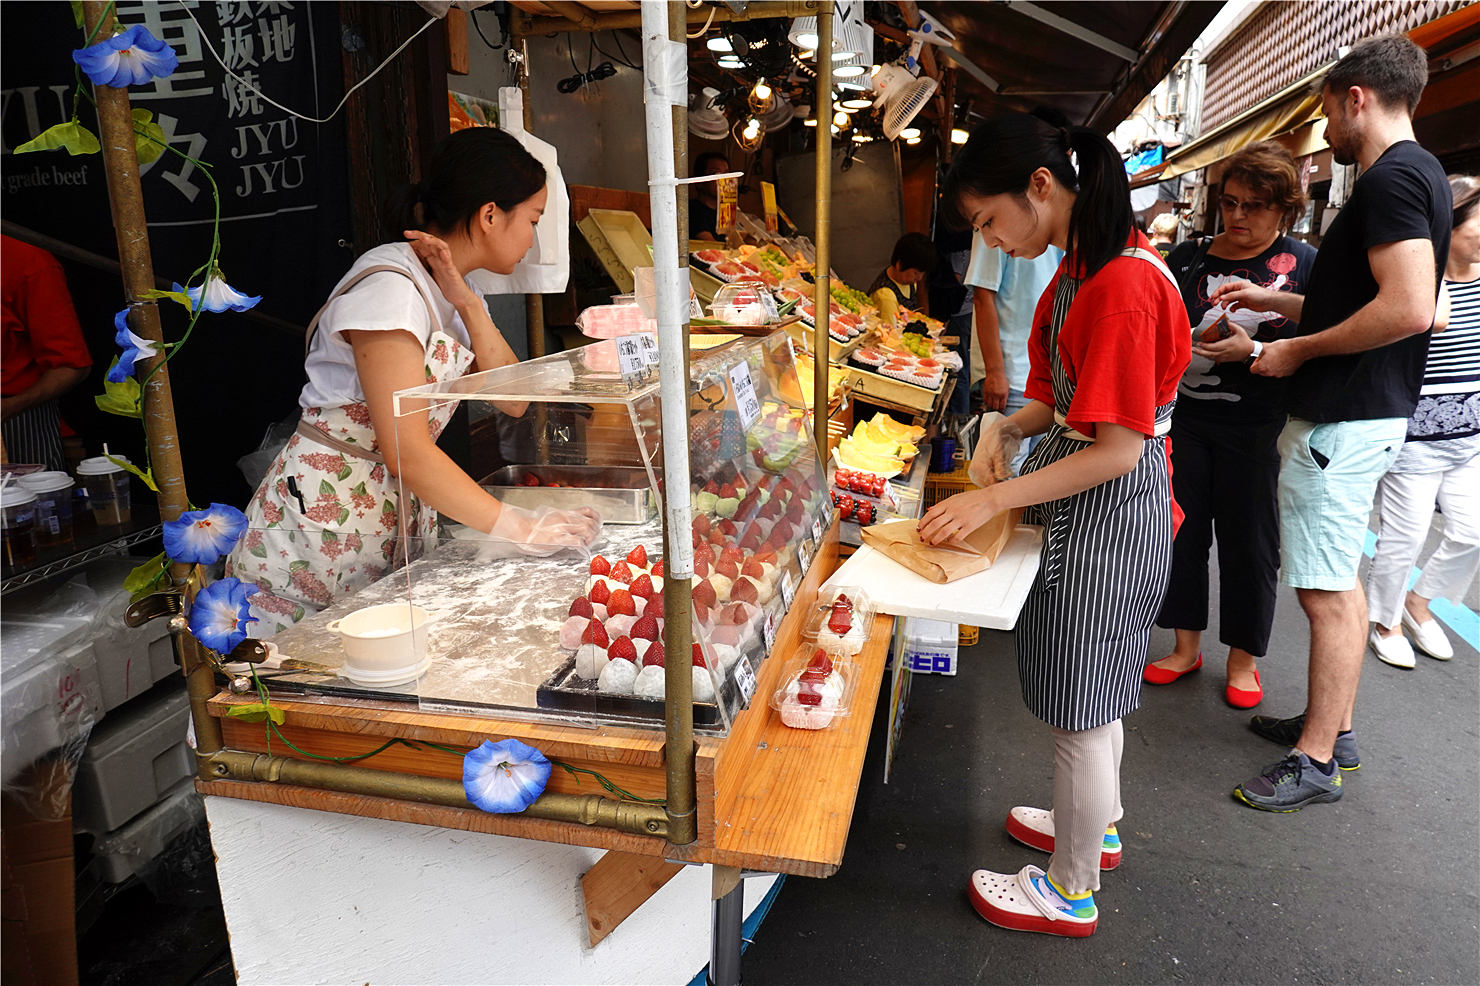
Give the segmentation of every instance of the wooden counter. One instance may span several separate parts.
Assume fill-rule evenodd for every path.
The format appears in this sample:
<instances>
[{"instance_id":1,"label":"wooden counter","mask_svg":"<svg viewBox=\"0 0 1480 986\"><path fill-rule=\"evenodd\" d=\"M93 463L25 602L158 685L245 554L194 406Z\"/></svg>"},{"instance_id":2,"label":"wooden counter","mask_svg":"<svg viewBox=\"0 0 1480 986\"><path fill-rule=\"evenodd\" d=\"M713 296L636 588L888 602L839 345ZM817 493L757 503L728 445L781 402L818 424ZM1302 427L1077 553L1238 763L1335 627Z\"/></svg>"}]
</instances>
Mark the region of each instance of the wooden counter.
<instances>
[{"instance_id":1,"label":"wooden counter","mask_svg":"<svg viewBox=\"0 0 1480 986\"><path fill-rule=\"evenodd\" d=\"M797 648L805 614L814 606L820 585L837 569L838 528L835 520L777 633L773 656L762 664L752 707L738 715L728 738L696 736L696 779L700 835L688 846L602 828L261 782L197 781L201 793L249 800L611 850L673 860L820 877L834 874L842 859L892 627L892 618L878 617L869 642L857 659L860 671L851 714L835 728L816 732L786 728L768 704L786 662ZM639 797L662 797L665 790L663 731L608 727L590 729L556 724L422 712L405 704L313 696L274 697L273 704L284 711L283 735L303 749L322 756L343 757L369 752L393 737L469 750L487 739L519 738L556 760L598 772ZM461 778L462 757L426 747L416 750L397 745L355 765L427 776ZM225 716L229 705L255 702L257 698L221 692L210 703L210 712L221 719L227 748L305 759L276 739L269 744L264 727ZM554 770L547 790L568 793L601 793L594 779Z\"/></svg>"}]
</instances>

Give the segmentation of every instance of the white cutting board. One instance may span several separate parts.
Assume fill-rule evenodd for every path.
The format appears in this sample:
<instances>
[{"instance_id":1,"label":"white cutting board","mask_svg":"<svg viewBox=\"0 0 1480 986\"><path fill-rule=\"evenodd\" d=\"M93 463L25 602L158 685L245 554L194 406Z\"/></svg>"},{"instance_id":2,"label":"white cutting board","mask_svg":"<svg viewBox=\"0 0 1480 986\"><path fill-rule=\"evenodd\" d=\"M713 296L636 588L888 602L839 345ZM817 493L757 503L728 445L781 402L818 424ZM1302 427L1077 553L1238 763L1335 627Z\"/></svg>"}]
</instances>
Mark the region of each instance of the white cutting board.
<instances>
[{"instance_id":1,"label":"white cutting board","mask_svg":"<svg viewBox=\"0 0 1480 986\"><path fill-rule=\"evenodd\" d=\"M1012 630L1041 563L1042 527L1020 524L997 560L987 570L944 585L930 581L866 544L845 561L825 585L862 587L877 610L888 615L916 617L1001 630Z\"/></svg>"}]
</instances>

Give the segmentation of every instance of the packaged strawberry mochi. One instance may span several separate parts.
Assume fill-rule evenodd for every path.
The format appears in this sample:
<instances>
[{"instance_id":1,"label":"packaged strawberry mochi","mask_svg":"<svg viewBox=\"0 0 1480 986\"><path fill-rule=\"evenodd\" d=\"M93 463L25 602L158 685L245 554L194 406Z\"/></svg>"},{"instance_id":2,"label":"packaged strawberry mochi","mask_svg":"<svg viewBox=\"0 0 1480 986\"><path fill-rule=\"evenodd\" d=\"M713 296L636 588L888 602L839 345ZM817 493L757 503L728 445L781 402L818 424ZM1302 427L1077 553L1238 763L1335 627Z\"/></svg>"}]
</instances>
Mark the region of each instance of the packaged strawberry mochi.
<instances>
[{"instance_id":1,"label":"packaged strawberry mochi","mask_svg":"<svg viewBox=\"0 0 1480 986\"><path fill-rule=\"evenodd\" d=\"M860 653L869 638L875 615L874 608L865 592L855 587L825 587L819 595L817 603L802 633L802 640L836 657L851 658Z\"/></svg>"},{"instance_id":2,"label":"packaged strawberry mochi","mask_svg":"<svg viewBox=\"0 0 1480 986\"><path fill-rule=\"evenodd\" d=\"M843 658L830 655L822 648L804 643L800 655L791 659L782 671L780 686L772 695L770 705L780 714L783 724L791 728L814 730L833 728L850 713L852 695L856 681L855 665Z\"/></svg>"}]
</instances>

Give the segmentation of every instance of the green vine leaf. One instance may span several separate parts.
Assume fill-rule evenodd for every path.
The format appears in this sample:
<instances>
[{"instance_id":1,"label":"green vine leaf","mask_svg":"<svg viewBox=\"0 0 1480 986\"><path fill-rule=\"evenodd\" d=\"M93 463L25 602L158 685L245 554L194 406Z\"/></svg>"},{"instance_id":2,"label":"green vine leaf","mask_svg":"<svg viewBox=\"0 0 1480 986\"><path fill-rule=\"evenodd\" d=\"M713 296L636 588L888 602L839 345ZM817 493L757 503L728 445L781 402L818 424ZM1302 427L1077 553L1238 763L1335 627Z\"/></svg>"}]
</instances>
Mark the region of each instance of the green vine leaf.
<instances>
[{"instance_id":1,"label":"green vine leaf","mask_svg":"<svg viewBox=\"0 0 1480 986\"><path fill-rule=\"evenodd\" d=\"M95 395L95 405L104 412L124 417L141 418L141 389L137 380L131 376L120 383L114 383L105 379L103 395ZM118 363L115 356L112 364Z\"/></svg>"},{"instance_id":2,"label":"green vine leaf","mask_svg":"<svg viewBox=\"0 0 1480 986\"><path fill-rule=\"evenodd\" d=\"M75 118L67 122L53 126L34 139L15 148L13 152L17 154L50 150L64 149L74 156L98 153L101 148L98 138L84 127Z\"/></svg>"},{"instance_id":3,"label":"green vine leaf","mask_svg":"<svg viewBox=\"0 0 1480 986\"><path fill-rule=\"evenodd\" d=\"M282 725L285 719L285 713L279 708L263 703L251 703L231 706L227 709L227 715L252 723L260 722L270 718L275 725Z\"/></svg>"},{"instance_id":4,"label":"green vine leaf","mask_svg":"<svg viewBox=\"0 0 1480 986\"><path fill-rule=\"evenodd\" d=\"M131 593L131 602L135 601L153 590L166 574L165 569L166 557L163 552L153 558L133 569L123 582L123 588Z\"/></svg>"},{"instance_id":5,"label":"green vine leaf","mask_svg":"<svg viewBox=\"0 0 1480 986\"><path fill-rule=\"evenodd\" d=\"M70 4L74 17L76 27L81 30L84 26L84 14L81 0L70 0Z\"/></svg>"},{"instance_id":6,"label":"green vine leaf","mask_svg":"<svg viewBox=\"0 0 1480 986\"><path fill-rule=\"evenodd\" d=\"M134 122L134 127L137 159L140 165L147 165L158 159L164 153L166 136L159 124L153 122L153 113L146 109L133 109L131 115Z\"/></svg>"},{"instance_id":7,"label":"green vine leaf","mask_svg":"<svg viewBox=\"0 0 1480 986\"><path fill-rule=\"evenodd\" d=\"M186 308L187 312L194 312L194 306L189 296L183 292L169 291L157 289L153 289L142 294L143 299L165 299L174 301Z\"/></svg>"},{"instance_id":8,"label":"green vine leaf","mask_svg":"<svg viewBox=\"0 0 1480 986\"><path fill-rule=\"evenodd\" d=\"M110 461L136 476L147 485L149 489L157 493L158 488L152 477L152 469L148 472L141 470L133 464L113 456L106 456Z\"/></svg>"}]
</instances>

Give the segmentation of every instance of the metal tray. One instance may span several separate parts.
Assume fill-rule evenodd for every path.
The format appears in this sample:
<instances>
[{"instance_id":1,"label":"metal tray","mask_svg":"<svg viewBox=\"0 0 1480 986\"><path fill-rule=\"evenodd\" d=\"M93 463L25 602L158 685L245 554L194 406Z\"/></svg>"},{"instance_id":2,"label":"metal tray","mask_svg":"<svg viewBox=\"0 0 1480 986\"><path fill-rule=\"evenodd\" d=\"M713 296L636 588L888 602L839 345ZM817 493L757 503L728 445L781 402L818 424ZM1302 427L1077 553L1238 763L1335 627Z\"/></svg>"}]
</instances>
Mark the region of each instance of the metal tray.
<instances>
[{"instance_id":1,"label":"metal tray","mask_svg":"<svg viewBox=\"0 0 1480 986\"><path fill-rule=\"evenodd\" d=\"M480 485L501 501L519 507L532 509L545 505L556 509L595 508L608 524L643 524L658 512L657 500L650 487L648 473L642 468L620 467L536 465L508 465L481 480ZM520 483L529 473L546 482L558 482L563 486L525 486Z\"/></svg>"}]
</instances>

